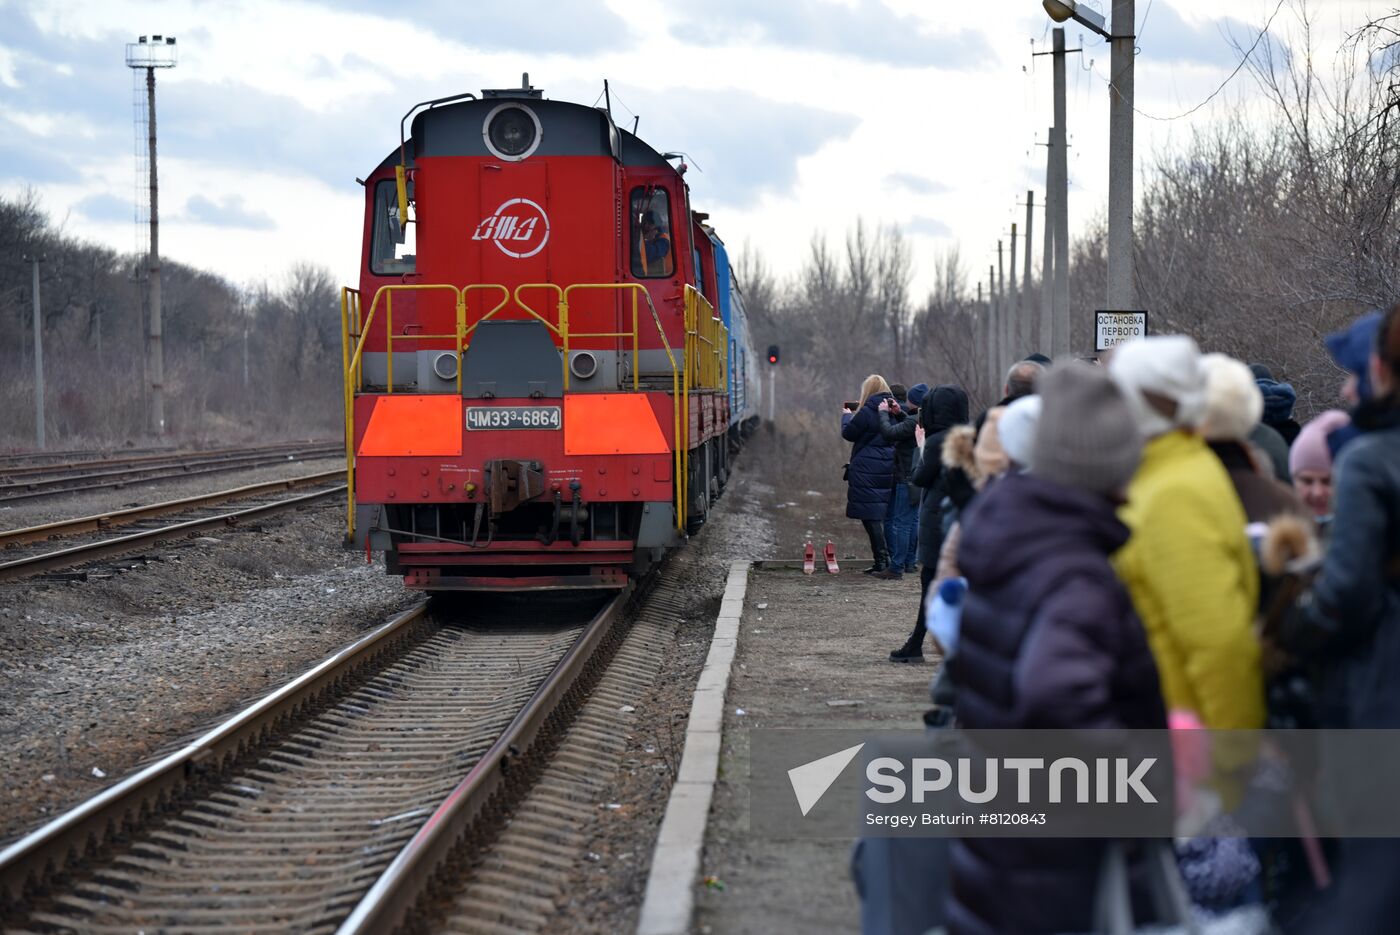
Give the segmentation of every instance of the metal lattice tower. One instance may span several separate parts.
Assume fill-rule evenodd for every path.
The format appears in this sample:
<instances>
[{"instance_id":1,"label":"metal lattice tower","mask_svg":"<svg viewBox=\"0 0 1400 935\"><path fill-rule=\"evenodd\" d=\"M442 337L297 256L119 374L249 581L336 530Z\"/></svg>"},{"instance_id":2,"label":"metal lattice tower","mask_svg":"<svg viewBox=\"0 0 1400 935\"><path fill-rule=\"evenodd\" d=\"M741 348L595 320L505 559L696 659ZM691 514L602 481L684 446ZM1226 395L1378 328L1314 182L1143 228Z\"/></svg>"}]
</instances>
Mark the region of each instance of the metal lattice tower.
<instances>
[{"instance_id":1,"label":"metal lattice tower","mask_svg":"<svg viewBox=\"0 0 1400 935\"><path fill-rule=\"evenodd\" d=\"M176 38L153 35L126 45L126 64L133 70L136 144L136 196L134 200L137 226L137 251L148 256L145 288L148 310L148 333L147 376L150 388L149 429L157 437L165 433L159 239L159 204L156 147L155 69L174 68L177 63Z\"/></svg>"}]
</instances>

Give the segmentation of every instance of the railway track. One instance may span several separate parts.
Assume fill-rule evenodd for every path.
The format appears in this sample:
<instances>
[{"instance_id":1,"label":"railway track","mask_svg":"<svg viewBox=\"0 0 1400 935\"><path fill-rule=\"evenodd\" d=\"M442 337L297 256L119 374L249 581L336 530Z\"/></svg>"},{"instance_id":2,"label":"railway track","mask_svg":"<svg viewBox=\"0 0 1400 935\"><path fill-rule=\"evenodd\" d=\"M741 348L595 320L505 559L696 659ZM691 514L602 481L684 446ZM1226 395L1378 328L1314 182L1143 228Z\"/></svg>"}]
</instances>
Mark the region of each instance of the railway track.
<instances>
[{"instance_id":1,"label":"railway track","mask_svg":"<svg viewBox=\"0 0 1400 935\"><path fill-rule=\"evenodd\" d=\"M0 532L0 582L123 555L163 542L201 532L232 526L272 514L302 507L345 492L342 471L329 471L278 481L240 487L215 493L41 525ZM230 501L241 501L229 508ZM306 487L317 488L303 493Z\"/></svg>"},{"instance_id":2,"label":"railway track","mask_svg":"<svg viewBox=\"0 0 1400 935\"><path fill-rule=\"evenodd\" d=\"M119 455L124 457L159 454L173 454L178 450L173 446L160 446L156 447L121 449L112 448L104 449L79 449L34 451L0 454L0 472L6 472L15 467L58 464L112 458Z\"/></svg>"},{"instance_id":3,"label":"railway track","mask_svg":"<svg viewBox=\"0 0 1400 935\"><path fill-rule=\"evenodd\" d=\"M0 852L0 922L7 931L191 931L386 932L424 908L424 892L439 874L492 836L505 810L540 774L563 728L596 685L631 622L625 591L605 601L523 605L520 598L498 598L464 624L437 619L423 606L402 615L169 757L153 764Z\"/></svg>"},{"instance_id":4,"label":"railway track","mask_svg":"<svg viewBox=\"0 0 1400 935\"><path fill-rule=\"evenodd\" d=\"M344 450L338 443L298 443L262 447L168 454L142 455L124 458L0 469L0 505L55 495L93 490L119 488L129 484L205 475L288 462L335 456Z\"/></svg>"}]
</instances>

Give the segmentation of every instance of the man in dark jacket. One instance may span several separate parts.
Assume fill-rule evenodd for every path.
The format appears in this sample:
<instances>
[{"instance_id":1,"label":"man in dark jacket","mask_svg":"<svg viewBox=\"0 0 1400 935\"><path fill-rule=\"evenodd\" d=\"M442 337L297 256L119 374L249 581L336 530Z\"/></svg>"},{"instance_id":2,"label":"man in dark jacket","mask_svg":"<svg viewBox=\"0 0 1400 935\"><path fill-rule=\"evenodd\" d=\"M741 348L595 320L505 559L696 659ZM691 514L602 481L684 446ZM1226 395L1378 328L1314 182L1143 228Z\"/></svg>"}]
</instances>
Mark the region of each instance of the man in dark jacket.
<instances>
[{"instance_id":1,"label":"man in dark jacket","mask_svg":"<svg viewBox=\"0 0 1400 935\"><path fill-rule=\"evenodd\" d=\"M1264 399L1263 423L1278 432L1285 442L1290 448L1301 430L1301 426L1293 417L1293 411L1297 397L1295 389L1289 384L1275 380L1269 368L1262 364L1256 363L1249 366Z\"/></svg>"},{"instance_id":2,"label":"man in dark jacket","mask_svg":"<svg viewBox=\"0 0 1400 935\"><path fill-rule=\"evenodd\" d=\"M1049 372L1039 384L1044 403L1031 453L1030 474L1008 474L981 494L965 513L959 563L969 585L957 652L948 665L958 688L958 719L968 729L1166 728L1166 718L1154 660L1128 594L1107 560L1128 538L1128 529L1116 518L1115 507L1140 458L1143 443L1126 400L1104 370L1071 363ZM970 838L954 841L949 930L954 933L1053 933L1092 930L1093 907L1104 851L1102 840Z\"/></svg>"},{"instance_id":3,"label":"man in dark jacket","mask_svg":"<svg viewBox=\"0 0 1400 935\"><path fill-rule=\"evenodd\" d=\"M880 432L878 416L880 405L894 399L889 392L873 392L855 413L846 412L843 416L842 438L853 444L847 470L848 492L846 516L861 521L870 542L874 564L867 571L873 574L885 574L889 567L889 553L884 529L891 489L894 484L894 446L885 440Z\"/></svg>"},{"instance_id":4,"label":"man in dark jacket","mask_svg":"<svg viewBox=\"0 0 1400 935\"><path fill-rule=\"evenodd\" d=\"M878 410L881 435L895 446L895 474L886 521L886 537L890 555L890 568L880 576L889 579L901 579L903 573L916 571L917 503L911 496L911 479L916 452L915 434L917 406L927 391L927 384L919 384L908 390L901 384L891 384L893 403Z\"/></svg>"},{"instance_id":5,"label":"man in dark jacket","mask_svg":"<svg viewBox=\"0 0 1400 935\"><path fill-rule=\"evenodd\" d=\"M921 593L918 616L913 631L902 647L889 655L892 662L923 662L922 647L926 633L924 606L928 589L934 578L943 539L941 505L946 494L945 477L946 472L941 455L943 443L949 429L967 423L969 415L968 395L961 387L954 385L939 385L929 392L920 411L918 421L925 434L924 445L912 475L912 481L920 495L918 530L918 560L921 564Z\"/></svg>"}]
</instances>

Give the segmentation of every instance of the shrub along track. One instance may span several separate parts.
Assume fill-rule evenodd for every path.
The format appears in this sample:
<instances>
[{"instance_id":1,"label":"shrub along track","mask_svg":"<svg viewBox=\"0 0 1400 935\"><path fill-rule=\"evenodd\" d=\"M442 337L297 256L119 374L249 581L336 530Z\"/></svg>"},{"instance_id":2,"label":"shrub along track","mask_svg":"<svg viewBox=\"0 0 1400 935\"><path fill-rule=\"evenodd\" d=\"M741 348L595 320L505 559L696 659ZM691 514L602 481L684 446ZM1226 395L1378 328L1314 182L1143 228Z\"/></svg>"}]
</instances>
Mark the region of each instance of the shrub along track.
<instances>
[{"instance_id":1,"label":"shrub along track","mask_svg":"<svg viewBox=\"0 0 1400 935\"><path fill-rule=\"evenodd\" d=\"M1 921L6 930L332 931L383 932L410 920L447 922L456 929L464 912L491 918L501 907L529 903L563 858L549 834L539 835L538 807L505 826L504 815L528 793L554 792L553 823L576 821L559 813L559 782L574 778L573 798L587 800L592 768L612 769L600 758L618 747L624 726L590 712L599 705L616 713L619 687L649 681L655 670L627 634L655 643L654 629L674 619L681 598L674 586L661 582L638 610L624 592L611 599L490 597L464 623L450 622L443 604L405 614L195 742L0 852ZM473 890L435 887L451 904L423 898L431 885L506 852L530 871L504 879L472 874Z\"/></svg>"}]
</instances>

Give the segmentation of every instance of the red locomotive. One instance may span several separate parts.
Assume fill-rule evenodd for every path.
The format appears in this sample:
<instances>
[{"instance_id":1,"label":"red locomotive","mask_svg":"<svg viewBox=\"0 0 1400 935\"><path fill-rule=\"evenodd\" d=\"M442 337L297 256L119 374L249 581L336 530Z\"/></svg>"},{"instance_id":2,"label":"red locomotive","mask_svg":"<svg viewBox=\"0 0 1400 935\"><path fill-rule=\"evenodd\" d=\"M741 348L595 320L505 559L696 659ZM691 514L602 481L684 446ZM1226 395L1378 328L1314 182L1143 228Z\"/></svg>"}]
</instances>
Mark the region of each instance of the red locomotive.
<instances>
[{"instance_id":1,"label":"red locomotive","mask_svg":"<svg viewBox=\"0 0 1400 935\"><path fill-rule=\"evenodd\" d=\"M526 81L521 88L430 101L411 109L411 132L365 181L366 207L360 288L343 290L344 380L349 499L347 540L385 555L387 570L417 589L462 590L623 586L701 523L728 479L732 449L756 422L758 388L743 307L723 245L690 204L683 168L613 122L608 110L546 99Z\"/></svg>"}]
</instances>

